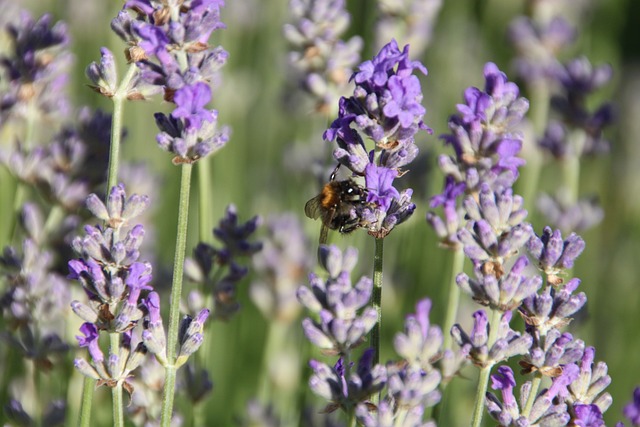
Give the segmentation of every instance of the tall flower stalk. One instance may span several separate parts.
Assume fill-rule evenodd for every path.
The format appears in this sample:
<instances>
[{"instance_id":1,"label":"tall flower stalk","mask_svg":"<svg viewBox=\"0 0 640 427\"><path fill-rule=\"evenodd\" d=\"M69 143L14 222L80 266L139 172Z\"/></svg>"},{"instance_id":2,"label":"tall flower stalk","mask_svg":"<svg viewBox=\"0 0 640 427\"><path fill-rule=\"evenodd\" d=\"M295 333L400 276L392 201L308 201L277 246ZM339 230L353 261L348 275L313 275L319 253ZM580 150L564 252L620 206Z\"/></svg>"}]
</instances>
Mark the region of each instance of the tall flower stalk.
<instances>
[{"instance_id":1,"label":"tall flower stalk","mask_svg":"<svg viewBox=\"0 0 640 427\"><path fill-rule=\"evenodd\" d=\"M355 206L351 215L355 222L375 238L373 307L377 310L378 319L371 335L371 342L374 349L373 363L379 362L379 351L383 273L383 240L395 227L409 218L415 209L415 205L411 201L412 189L406 189L401 192L394 186L394 180L407 172L405 168L419 153L414 139L419 130L431 131L422 120L425 110L421 103L423 97L419 79L413 73L416 69L426 75L428 70L419 62L409 60L409 45L401 51L393 39L372 59L361 64L350 79L356 83L351 97L342 97L339 102L339 114L324 134L325 141L337 141L338 148L334 149L334 158L352 172L353 176L363 177L366 197L361 203ZM374 143L373 149L367 149L363 137Z\"/></svg>"},{"instance_id":2,"label":"tall flower stalk","mask_svg":"<svg viewBox=\"0 0 640 427\"><path fill-rule=\"evenodd\" d=\"M353 68L359 60L363 42L362 37L354 36L344 42L341 37L350 24L351 18L346 8L346 0L291 0L289 4L292 22L284 25L283 30L284 36L292 46L292 50L289 54L289 62L296 74L296 78L301 89L310 95L315 102L315 110L326 118L336 114L335 100L347 92L349 80Z\"/></svg>"},{"instance_id":3,"label":"tall flower stalk","mask_svg":"<svg viewBox=\"0 0 640 427\"><path fill-rule=\"evenodd\" d=\"M166 353L159 357L160 348L154 352L165 368L165 382L160 425L167 426L171 423L177 369L184 361L177 352L178 342L184 347L184 340L180 336L179 304L181 300L188 220L192 164L222 147L228 139L228 131L216 132L217 111L204 108L211 98L209 83L228 55L220 48L210 48L207 42L212 31L224 27L220 20L220 8L224 3L218 0L195 2L186 7L174 4L133 0L125 3L124 9L112 23L113 30L130 45L126 56L132 65L118 88L114 90L115 74L111 53L106 49L102 49L102 59L100 65L93 63L86 72L99 92L114 99L116 118L112 138L109 181L117 174L121 110L123 98L143 99L152 94L162 92L165 100L175 103L175 108L169 117L161 113L156 114L156 122L160 130L157 139L159 146L174 155L173 163L181 166L181 176L176 241ZM207 187L209 178L206 173L201 173L200 189ZM209 205L209 198L202 197L201 205ZM137 15L131 15L126 9L134 10ZM201 224L209 224L203 218Z\"/></svg>"},{"instance_id":4,"label":"tall flower stalk","mask_svg":"<svg viewBox=\"0 0 640 427\"><path fill-rule=\"evenodd\" d=\"M445 318L445 330L449 330L455 322L459 303L459 290L455 277L463 269L464 261L463 244L460 240L459 234L469 222L465 218L465 207L461 200L466 194L478 199L483 187L485 192L493 188L498 195L503 189L510 188L518 177L518 168L524 164L523 160L516 157L522 146L522 136L517 130L517 126L528 109L528 101L519 96L518 86L507 80L507 76L492 63L487 63L484 68L485 84L484 90L474 87L469 88L464 92L465 103L458 105L459 114L451 116L448 126L451 133L441 136L445 143L453 148L454 155L441 155L437 161L445 175L444 188L442 194L432 197L430 208L442 207L442 217L433 211L427 213L427 220L440 240L441 246L452 251L452 267L449 296ZM519 211L515 223L526 216L526 211ZM450 348L451 342L450 338L445 338L445 348Z\"/></svg>"}]
</instances>

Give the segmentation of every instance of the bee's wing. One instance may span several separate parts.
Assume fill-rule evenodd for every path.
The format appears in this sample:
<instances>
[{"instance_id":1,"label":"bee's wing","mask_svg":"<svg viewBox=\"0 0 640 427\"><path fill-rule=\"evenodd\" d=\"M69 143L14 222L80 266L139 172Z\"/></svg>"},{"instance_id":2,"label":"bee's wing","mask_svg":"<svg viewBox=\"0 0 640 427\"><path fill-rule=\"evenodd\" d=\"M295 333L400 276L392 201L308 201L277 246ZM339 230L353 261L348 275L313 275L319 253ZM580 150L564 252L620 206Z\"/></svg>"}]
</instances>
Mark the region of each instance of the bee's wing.
<instances>
[{"instance_id":1,"label":"bee's wing","mask_svg":"<svg viewBox=\"0 0 640 427\"><path fill-rule=\"evenodd\" d=\"M321 209L320 200L320 194L307 202L304 209L305 213L308 218L315 219L319 218L322 213Z\"/></svg>"},{"instance_id":2,"label":"bee's wing","mask_svg":"<svg viewBox=\"0 0 640 427\"><path fill-rule=\"evenodd\" d=\"M327 243L328 233L328 227L323 224L321 227L320 231L319 240L319 245L323 245Z\"/></svg>"}]
</instances>

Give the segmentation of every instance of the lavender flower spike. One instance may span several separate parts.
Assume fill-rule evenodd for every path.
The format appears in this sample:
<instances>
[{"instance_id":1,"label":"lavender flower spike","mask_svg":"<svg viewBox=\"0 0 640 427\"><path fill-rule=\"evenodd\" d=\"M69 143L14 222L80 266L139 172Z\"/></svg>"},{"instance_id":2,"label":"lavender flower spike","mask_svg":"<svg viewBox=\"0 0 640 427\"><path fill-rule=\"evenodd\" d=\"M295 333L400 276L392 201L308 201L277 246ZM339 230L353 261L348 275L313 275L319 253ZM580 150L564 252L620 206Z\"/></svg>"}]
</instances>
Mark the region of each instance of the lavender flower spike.
<instances>
[{"instance_id":1,"label":"lavender flower spike","mask_svg":"<svg viewBox=\"0 0 640 427\"><path fill-rule=\"evenodd\" d=\"M290 0L290 9L293 23L283 25L283 32L286 39L294 48L289 54L289 62L295 70L300 86L315 99L317 112L328 112L337 99L344 94L354 66L358 62L363 43L359 36L353 36L347 42L339 39L347 29L350 22L350 15L346 9L345 0Z\"/></svg>"},{"instance_id":2,"label":"lavender flower spike","mask_svg":"<svg viewBox=\"0 0 640 427\"><path fill-rule=\"evenodd\" d=\"M451 333L455 341L463 348L468 348L469 352L468 358L477 366L482 367L494 364L507 359L516 355L524 354L531 347L533 340L529 334L523 335L511 329L509 325L512 315L509 310L503 314L499 325L490 325L486 314L483 309L473 313L474 321L471 333L467 335L458 323L452 327ZM488 347L489 327L495 327L499 329L495 343Z\"/></svg>"},{"instance_id":3,"label":"lavender flower spike","mask_svg":"<svg viewBox=\"0 0 640 427\"><path fill-rule=\"evenodd\" d=\"M397 41L393 40L384 46L374 58L361 64L358 71L352 77L356 84L353 96L348 98L340 98L340 115L323 135L326 140L333 140L337 137L352 142L353 138L347 130L353 124L366 135L381 146L393 147L393 143L412 140L418 129L428 129L422 120L425 111L421 104L422 94L418 78L412 74L414 68L426 74L427 70L420 62L408 60L409 45L405 46L403 52L398 49Z\"/></svg>"},{"instance_id":4,"label":"lavender flower spike","mask_svg":"<svg viewBox=\"0 0 640 427\"><path fill-rule=\"evenodd\" d=\"M330 401L324 412L332 412L339 408L350 408L361 402L366 402L369 397L383 388L386 382L386 369L381 365L372 366L374 349L367 349L359 359L357 368L354 373L352 366L345 366L344 361L341 357L333 367L312 359L309 364L314 373L309 380L309 384L312 391Z\"/></svg>"},{"instance_id":5,"label":"lavender flower spike","mask_svg":"<svg viewBox=\"0 0 640 427\"><path fill-rule=\"evenodd\" d=\"M303 321L303 327L305 334L310 341L321 349L337 354L346 354L352 349L358 346L373 327L377 319L377 313L375 309L367 306L372 292L373 284L370 278L362 277L354 286L351 281L350 276L358 252L354 249L348 249L343 253L335 246L321 246L321 265L330 275L325 281L314 274L310 274L309 279L310 283L309 287L300 287L297 294L299 301L311 311L318 315L317 321L307 317ZM361 314L357 313L365 306Z\"/></svg>"},{"instance_id":6,"label":"lavender flower spike","mask_svg":"<svg viewBox=\"0 0 640 427\"><path fill-rule=\"evenodd\" d=\"M455 156L441 155L438 162L445 175L453 175L456 181L465 183L467 193L473 193L478 190L481 183L486 183L496 190L512 187L518 176L518 168L524 164L523 160L517 157L522 145L522 136L516 131L516 127L528 109L528 100L519 96L519 87L507 80L507 76L492 63L487 63L484 68L485 82L485 90L469 87L464 94L465 104L458 104L459 114L451 117L449 121L450 133L441 137L447 145L451 145L455 152Z\"/></svg>"},{"instance_id":7,"label":"lavender flower spike","mask_svg":"<svg viewBox=\"0 0 640 427\"><path fill-rule=\"evenodd\" d=\"M403 359L427 372L433 369L432 362L441 351L443 340L442 332L440 327L430 324L429 319L429 314L431 307L431 301L428 299L422 299L416 305L416 313L408 316L405 322L405 333L397 333L394 340L394 347L396 351Z\"/></svg>"},{"instance_id":8,"label":"lavender flower spike","mask_svg":"<svg viewBox=\"0 0 640 427\"><path fill-rule=\"evenodd\" d=\"M553 230L549 227L545 227L541 236L533 235L526 246L531 256L538 260L538 267L546 274L550 284L557 285L562 284L562 279L559 277L564 271L572 268L575 260L581 253L584 250L585 244L581 237L572 232L564 241L559 230Z\"/></svg>"}]
</instances>

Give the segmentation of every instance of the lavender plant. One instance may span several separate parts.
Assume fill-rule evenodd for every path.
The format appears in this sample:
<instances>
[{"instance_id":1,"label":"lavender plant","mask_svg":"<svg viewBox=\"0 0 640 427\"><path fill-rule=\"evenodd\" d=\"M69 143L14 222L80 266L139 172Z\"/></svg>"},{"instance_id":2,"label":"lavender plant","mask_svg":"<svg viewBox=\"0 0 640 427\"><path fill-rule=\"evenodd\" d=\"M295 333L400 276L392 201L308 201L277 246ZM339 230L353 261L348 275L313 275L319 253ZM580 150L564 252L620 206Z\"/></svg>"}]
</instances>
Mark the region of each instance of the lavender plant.
<instances>
[{"instance_id":1,"label":"lavender plant","mask_svg":"<svg viewBox=\"0 0 640 427\"><path fill-rule=\"evenodd\" d=\"M421 105L422 95L419 79L412 72L417 69L426 75L427 69L419 62L409 60L409 45L400 51L396 42L392 39L372 60L363 62L352 76L355 86L352 96L340 98L338 117L324 133L325 141L337 141L338 148L334 150L334 158L353 172L353 176L364 176L366 191L366 203L355 206L353 215L358 225L366 229L369 234L375 238L374 273L374 289L373 302L378 314L378 319L371 335L375 364L379 359L379 328L381 313L383 240L395 227L408 219L416 208L411 201L412 189L406 189L401 192L393 185L395 179L407 172L402 170L419 154L414 138L419 130L431 131L422 120L425 110ZM363 134L375 144L373 149L368 152L363 139Z\"/></svg>"},{"instance_id":2,"label":"lavender plant","mask_svg":"<svg viewBox=\"0 0 640 427\"><path fill-rule=\"evenodd\" d=\"M575 258L584 250L584 241L574 233L564 241L560 233L546 227L541 237L535 236L530 224L523 222L527 215L521 198L513 195L512 186L518 176L517 169L523 162L515 156L521 147L521 142L509 135L494 137L490 124L475 125L477 132L459 132L445 140L455 145L458 163L454 170L452 158L442 157L440 162L450 174L446 181L445 194L437 197L435 202L445 204L445 222L432 214L427 217L448 245L461 244L466 256L472 260L475 279L462 272L456 278L457 285L481 305L489 307L491 315L482 310L475 312L472 330L468 334L457 324L450 331L457 345L467 349L468 357L481 370L472 425L480 427L485 405L484 398L492 368L497 364L519 355L524 356L520 361L524 374L534 374L534 379L523 387L520 410L511 391L516 384L511 369L504 365L493 378L493 388L503 390L503 405L494 397L488 398L487 403L491 415L503 425L532 425L538 422L550 425L594 418L600 419L611 403L609 394L600 394L610 382L604 362L599 364L595 379L590 378L593 360L593 348L585 351L584 343L561 331L586 301L584 293L574 294L580 280L574 278L565 283L564 276L571 271ZM517 98L517 88L514 84L494 85L494 82L506 82L505 75L496 77L494 64L485 67L488 88L503 87L508 89L497 93L506 93L507 107L493 109L497 97L490 97L473 88L467 92L467 105L458 107L463 116L450 119L450 126L457 130L467 121L471 130L475 119L479 124L492 117L522 117L522 106L510 114L508 105L527 105ZM463 202L466 224L450 237L450 231L461 222L453 201L448 201L447 196L457 197L464 189L472 189ZM464 145L459 141L471 141L458 135L472 135L488 147L496 147L494 157L473 158L483 145ZM512 310L518 310L525 320L526 328L521 332L510 329ZM543 274L539 277L526 271L530 261L522 253L526 245ZM553 386L537 395L543 377L553 378ZM599 381L599 386L588 392L584 383L593 381ZM581 368L575 365L582 358ZM465 171L461 165L470 165Z\"/></svg>"},{"instance_id":3,"label":"lavender plant","mask_svg":"<svg viewBox=\"0 0 640 427\"><path fill-rule=\"evenodd\" d=\"M529 227L518 225L526 216L521 197L513 195L511 188L518 176L520 168L524 163L517 155L522 146L522 134L516 129L528 109L528 101L519 95L519 90L495 64L489 63L484 66L485 90L470 86L464 93L465 103L458 105L459 114L451 116L448 126L451 133L441 136L445 143L453 148L454 156L443 154L439 156L438 163L445 175L443 192L431 199L430 208L442 207L443 217L438 216L434 211L427 212L427 221L437 234L442 246L453 251L452 274L449 291L445 328L451 328L455 321L459 303L459 292L455 277L463 268L464 254L476 260L475 269L501 271L504 259L514 255L526 241L531 232ZM450 348L451 342L448 336L445 340L445 348ZM489 250L482 256L483 249L477 248L478 244ZM512 299L514 289L506 299Z\"/></svg>"},{"instance_id":4,"label":"lavender plant","mask_svg":"<svg viewBox=\"0 0 640 427\"><path fill-rule=\"evenodd\" d=\"M613 110L599 94L615 73L617 83L634 75L618 65L593 65L587 58L629 58L632 6L609 2L530 0L509 31L517 51L512 70L523 82L517 87L495 63L485 64L483 85L469 88L448 123L442 116L452 101L445 95L483 77L470 73L487 57L503 65L510 54L495 36L521 5L502 2L379 1L370 5L334 0L304 0L275 3L247 0L225 10L223 0L133 0L122 3L110 27L118 37L100 49L100 58L85 69L91 90L113 103L112 115L74 104L92 93L77 75L70 49L83 49L103 37L99 27L114 5L80 2L57 5L56 14L71 23L68 27L47 15L37 18L19 10L29 4L0 0L0 241L4 248L0 258L0 397L3 423L9 426L72 425L206 426L210 425L420 427L440 425L583 426L638 424L637 383L633 267L636 221L629 207L629 189L602 193L603 206L581 196L611 166L602 189L617 178L617 161L603 162L593 174L577 173L586 157L620 151L632 162L634 126L621 127L615 144L609 144ZM333 185L346 181L354 192L339 217L348 224L338 231L365 230L375 239L359 253L374 255L373 275L355 281L357 250L321 245L317 271L312 260L311 222L300 222L303 195L291 171L313 169L287 146L299 131L319 135L290 112L309 110L292 89L296 85L309 93L317 111L331 119L324 134L339 168ZM417 159L426 105L434 122L445 129L443 154L436 158L444 175L442 191L431 198L427 218L435 233L407 220L441 181L429 170L425 182L397 185ZM542 199L547 227L531 212L538 176L571 190ZM601 233L588 243L575 233L601 221L607 210ZM235 140L222 163L212 158L230 139L230 130L218 123L233 123ZM423 99L420 72L425 75L427 60L434 96ZM142 145L155 118L157 154ZM451 279L446 278L448 252L431 250L432 238L452 253ZM196 168L197 212L190 208L192 168ZM617 16L620 40L604 29L612 16ZM381 290L384 239L387 247L384 305ZM536 159L541 153L557 162L542 170ZM360 51L381 50L359 66ZM322 161L322 185L335 166ZM246 209L257 209L261 215L242 217ZM606 285L606 300L592 290ZM285 216L266 211L296 208ZM405 221L401 231L388 240L391 230ZM170 236L176 212L178 232ZM464 66L453 61L464 51ZM225 49L210 43L219 36ZM267 218L260 243L261 217ZM169 169L180 168L180 181ZM219 113L208 104L225 105Z\"/></svg>"},{"instance_id":5,"label":"lavender plant","mask_svg":"<svg viewBox=\"0 0 640 427\"><path fill-rule=\"evenodd\" d=\"M340 38L350 24L350 16L346 9L344 0L292 0L289 6L293 22L283 27L284 36L294 49L289 55L289 62L297 74L300 85L315 101L317 111L329 117L335 114L334 107L335 100L346 93L352 69L359 60L363 42L360 36L354 36L345 42Z\"/></svg>"},{"instance_id":6,"label":"lavender plant","mask_svg":"<svg viewBox=\"0 0 640 427\"><path fill-rule=\"evenodd\" d=\"M603 130L614 121L614 112L612 104L606 101L594 108L587 104L588 96L612 80L612 69L609 64L595 66L584 56L562 62L561 55L577 38L578 33L574 25L570 24L559 7L532 4L532 17L518 17L510 26L510 38L519 53L515 61L517 70L535 99L536 109L532 118L535 136L540 150L560 164L563 185L558 187L553 195L542 193L537 201L537 206L552 226L560 228L563 232L580 231L590 228L602 220L603 212L594 197L579 197L580 163L584 157L607 153L610 145L603 135ZM526 198L531 200L538 180L541 161L532 147L526 151L533 164L526 185Z\"/></svg>"}]
</instances>

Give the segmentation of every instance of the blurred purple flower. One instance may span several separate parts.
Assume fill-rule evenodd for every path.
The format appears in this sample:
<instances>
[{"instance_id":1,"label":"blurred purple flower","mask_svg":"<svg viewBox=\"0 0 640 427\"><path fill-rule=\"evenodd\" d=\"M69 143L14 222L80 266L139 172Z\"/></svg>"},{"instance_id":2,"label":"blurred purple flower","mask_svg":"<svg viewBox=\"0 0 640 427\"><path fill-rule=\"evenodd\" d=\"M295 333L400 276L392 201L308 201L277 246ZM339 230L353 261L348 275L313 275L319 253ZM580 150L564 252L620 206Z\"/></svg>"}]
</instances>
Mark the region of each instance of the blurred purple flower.
<instances>
[{"instance_id":1,"label":"blurred purple flower","mask_svg":"<svg viewBox=\"0 0 640 427\"><path fill-rule=\"evenodd\" d=\"M381 46L394 36L402 44L409 44L412 48L412 55L420 58L431 41L437 15L442 5L442 0L421 0L417 1L391 0L378 3L378 16L374 33L377 47Z\"/></svg>"},{"instance_id":2,"label":"blurred purple flower","mask_svg":"<svg viewBox=\"0 0 640 427\"><path fill-rule=\"evenodd\" d=\"M640 426L640 387L635 387L633 394L633 400L626 405L623 410L624 416L631 422L632 426Z\"/></svg>"},{"instance_id":3,"label":"blurred purple flower","mask_svg":"<svg viewBox=\"0 0 640 427\"><path fill-rule=\"evenodd\" d=\"M605 426L602 414L599 409L597 405L575 405L573 409L574 409L575 417L573 420L574 425L577 427L600 427Z\"/></svg>"},{"instance_id":4,"label":"blurred purple flower","mask_svg":"<svg viewBox=\"0 0 640 427\"><path fill-rule=\"evenodd\" d=\"M316 102L316 111L332 114L330 111L339 97L345 94L352 71L359 59L363 43L359 36L354 36L346 41L340 39L347 29L351 19L344 0L290 0L289 7L292 22L284 25L283 32L286 39L293 47L289 55L289 62L296 73L296 80L303 90L309 93Z\"/></svg>"},{"instance_id":5,"label":"blurred purple flower","mask_svg":"<svg viewBox=\"0 0 640 427\"><path fill-rule=\"evenodd\" d=\"M351 365L345 366L343 358L339 358L335 365L331 367L316 360L311 360L309 364L313 372L309 380L309 385L312 391L330 402L325 409L325 412L332 412L339 408L347 408L352 407L361 402L366 402L370 396L384 387L386 380L386 369L380 365L372 366L373 355L374 349L367 349L359 359L357 368L354 372Z\"/></svg>"}]
</instances>

